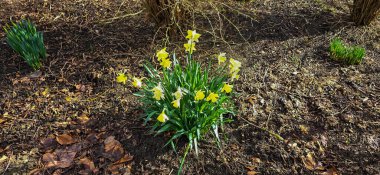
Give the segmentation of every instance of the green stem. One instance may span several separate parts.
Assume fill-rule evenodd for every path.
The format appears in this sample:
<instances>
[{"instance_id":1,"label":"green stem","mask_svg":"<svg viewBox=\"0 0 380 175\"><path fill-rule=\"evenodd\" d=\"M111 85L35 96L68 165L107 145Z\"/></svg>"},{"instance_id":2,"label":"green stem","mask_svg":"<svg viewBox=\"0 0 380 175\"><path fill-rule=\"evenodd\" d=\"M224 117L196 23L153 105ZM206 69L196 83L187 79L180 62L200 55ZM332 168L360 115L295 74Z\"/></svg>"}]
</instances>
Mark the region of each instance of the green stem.
<instances>
[{"instance_id":1,"label":"green stem","mask_svg":"<svg viewBox=\"0 0 380 175\"><path fill-rule=\"evenodd\" d=\"M185 153L181 161L181 162L177 175L180 175L182 171L183 165L185 161L185 159L189 151L190 147L190 143L188 143L186 148Z\"/></svg>"}]
</instances>

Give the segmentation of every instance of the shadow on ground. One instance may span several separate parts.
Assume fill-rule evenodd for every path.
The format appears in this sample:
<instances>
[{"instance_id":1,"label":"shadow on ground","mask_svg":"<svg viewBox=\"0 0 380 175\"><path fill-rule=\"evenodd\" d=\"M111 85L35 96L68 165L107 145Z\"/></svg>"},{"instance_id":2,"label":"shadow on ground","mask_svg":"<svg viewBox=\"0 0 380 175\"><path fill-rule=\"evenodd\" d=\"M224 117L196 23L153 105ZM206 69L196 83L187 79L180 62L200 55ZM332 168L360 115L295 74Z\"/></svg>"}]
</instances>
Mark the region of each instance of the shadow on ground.
<instances>
[{"instance_id":1,"label":"shadow on ground","mask_svg":"<svg viewBox=\"0 0 380 175\"><path fill-rule=\"evenodd\" d=\"M350 25L348 14L334 13L326 11L319 11L308 9L302 9L300 10L291 12L285 11L271 11L267 12L263 11L257 12L254 16L254 18L250 18L246 16L227 13L225 16L235 25L232 25L228 20L224 20L226 34L225 35L226 38L235 42L240 42L243 36L248 42L254 42L262 40L269 40L282 41L298 37L315 36L323 34L327 32L332 32ZM240 35L235 26L239 26Z\"/></svg>"}]
</instances>

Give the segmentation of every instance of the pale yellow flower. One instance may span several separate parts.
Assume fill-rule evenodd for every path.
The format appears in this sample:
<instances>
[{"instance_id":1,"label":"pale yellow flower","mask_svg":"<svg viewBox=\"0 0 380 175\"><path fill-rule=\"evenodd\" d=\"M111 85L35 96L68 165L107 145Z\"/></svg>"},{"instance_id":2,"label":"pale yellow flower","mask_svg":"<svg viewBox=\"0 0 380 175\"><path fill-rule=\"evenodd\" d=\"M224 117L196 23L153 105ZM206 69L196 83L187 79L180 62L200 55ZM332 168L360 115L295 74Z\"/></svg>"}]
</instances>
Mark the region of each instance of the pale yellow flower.
<instances>
[{"instance_id":1,"label":"pale yellow flower","mask_svg":"<svg viewBox=\"0 0 380 175\"><path fill-rule=\"evenodd\" d=\"M214 103L218 100L219 96L219 95L212 92L211 92L207 98L206 97L206 101L210 101Z\"/></svg>"},{"instance_id":2,"label":"pale yellow flower","mask_svg":"<svg viewBox=\"0 0 380 175\"><path fill-rule=\"evenodd\" d=\"M231 73L230 76L232 81L235 79L239 79L240 76L238 74L240 70L239 69L237 70L236 71Z\"/></svg>"},{"instance_id":3,"label":"pale yellow flower","mask_svg":"<svg viewBox=\"0 0 380 175\"><path fill-rule=\"evenodd\" d=\"M171 102L173 105L173 107L178 108L180 107L180 100L182 99L177 99Z\"/></svg>"},{"instance_id":4,"label":"pale yellow flower","mask_svg":"<svg viewBox=\"0 0 380 175\"><path fill-rule=\"evenodd\" d=\"M196 50L195 46L195 42L193 42L190 40L189 39L188 43L184 44L185 50L185 51L190 53L191 54Z\"/></svg>"},{"instance_id":5,"label":"pale yellow flower","mask_svg":"<svg viewBox=\"0 0 380 175\"><path fill-rule=\"evenodd\" d=\"M163 68L167 68L166 69L170 67L172 62L168 59L166 57L165 59L163 58L160 64Z\"/></svg>"},{"instance_id":6,"label":"pale yellow flower","mask_svg":"<svg viewBox=\"0 0 380 175\"><path fill-rule=\"evenodd\" d=\"M184 94L184 93L180 87L178 87L177 91L174 93L172 94L174 95L176 99L181 99Z\"/></svg>"},{"instance_id":7,"label":"pale yellow flower","mask_svg":"<svg viewBox=\"0 0 380 175\"><path fill-rule=\"evenodd\" d=\"M141 79L134 77L133 80L132 85L137 88L141 88L142 84L142 79Z\"/></svg>"},{"instance_id":8,"label":"pale yellow flower","mask_svg":"<svg viewBox=\"0 0 380 175\"><path fill-rule=\"evenodd\" d=\"M201 35L202 34L198 34L195 29L193 32L192 30L188 30L187 33L188 35L185 37L188 39L195 42L196 42L200 41L198 40Z\"/></svg>"},{"instance_id":9,"label":"pale yellow flower","mask_svg":"<svg viewBox=\"0 0 380 175\"><path fill-rule=\"evenodd\" d=\"M160 85L158 85L152 89L152 90L154 94L153 99L154 97L157 101L158 100L164 99L164 93L163 89L161 85L161 83L158 84Z\"/></svg>"},{"instance_id":10,"label":"pale yellow flower","mask_svg":"<svg viewBox=\"0 0 380 175\"><path fill-rule=\"evenodd\" d=\"M161 59L165 59L168 58L169 54L170 53L166 52L166 47L156 53L157 60L160 61Z\"/></svg>"},{"instance_id":11,"label":"pale yellow flower","mask_svg":"<svg viewBox=\"0 0 380 175\"><path fill-rule=\"evenodd\" d=\"M234 72L239 71L241 66L241 62L238 61L233 59L234 58L230 58L230 64L229 66L230 70L230 74L232 74Z\"/></svg>"},{"instance_id":12,"label":"pale yellow flower","mask_svg":"<svg viewBox=\"0 0 380 175\"><path fill-rule=\"evenodd\" d=\"M203 91L199 90L196 92L195 99L197 101L201 100L205 98L205 95Z\"/></svg>"},{"instance_id":13,"label":"pale yellow flower","mask_svg":"<svg viewBox=\"0 0 380 175\"><path fill-rule=\"evenodd\" d=\"M220 53L217 58L218 58L218 64L224 63L225 62L227 58L226 57L226 53Z\"/></svg>"},{"instance_id":14,"label":"pale yellow flower","mask_svg":"<svg viewBox=\"0 0 380 175\"><path fill-rule=\"evenodd\" d=\"M127 78L127 76L123 73L118 73L118 77L117 75L116 80L119 84L120 83L126 84Z\"/></svg>"},{"instance_id":15,"label":"pale yellow flower","mask_svg":"<svg viewBox=\"0 0 380 175\"><path fill-rule=\"evenodd\" d=\"M224 85L221 91L222 92L230 93L232 91L233 85L230 85L226 83L224 83Z\"/></svg>"},{"instance_id":16,"label":"pale yellow flower","mask_svg":"<svg viewBox=\"0 0 380 175\"><path fill-rule=\"evenodd\" d=\"M162 123L167 122L165 121L169 120L169 117L164 113L164 109L161 114L157 117L157 120Z\"/></svg>"}]
</instances>

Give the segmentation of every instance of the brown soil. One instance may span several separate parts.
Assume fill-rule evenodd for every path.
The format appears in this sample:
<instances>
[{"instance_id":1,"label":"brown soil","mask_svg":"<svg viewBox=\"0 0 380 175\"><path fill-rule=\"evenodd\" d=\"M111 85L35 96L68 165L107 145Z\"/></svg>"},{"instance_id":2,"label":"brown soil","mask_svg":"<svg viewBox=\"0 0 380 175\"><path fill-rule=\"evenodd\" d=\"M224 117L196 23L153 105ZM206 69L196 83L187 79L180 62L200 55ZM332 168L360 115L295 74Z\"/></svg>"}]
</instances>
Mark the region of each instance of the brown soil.
<instances>
[{"instance_id":1,"label":"brown soil","mask_svg":"<svg viewBox=\"0 0 380 175\"><path fill-rule=\"evenodd\" d=\"M239 112L224 129L222 147L218 148L212 139L202 141L199 157L192 152L185 162L184 174L301 174L380 174L380 20L367 27L354 27L348 15L350 1L311 0L277 1L258 0L254 2L228 2L219 5L220 19L214 10L204 10L197 14L196 29L203 36L196 56L201 61L212 58L212 54L224 52L243 63L241 79L235 83L237 92L235 99ZM23 17L31 19L44 34L48 55L41 77L32 78L28 75L33 71L7 46L3 30L0 34L0 174L20 174L32 172L36 174L82 174L87 167L80 163L82 158L88 158L93 162L99 174L121 173L142 174L167 174L176 173L184 148L182 144L178 155L169 147L163 149L167 136L155 136L148 134L149 127L143 125L140 105L132 94L136 90L115 83L115 73L122 69L138 77L145 74L142 65L145 61L151 61L155 51L166 43L164 34L156 31L155 25L146 20L144 13L121 17L123 15L141 11L141 4L134 0L96 1L91 0L77 1L66 0L60 1L20 1L6 0L0 2L0 26ZM350 66L329 60L328 49L329 40L337 36L350 44L365 46L367 54L361 65ZM60 155L58 149L75 150L75 158L67 168L48 168L45 156L49 153ZM126 155L132 155L133 159L118 164L104 152L104 142L112 135L121 145ZM52 140L47 144L45 140L62 134L68 134L75 139L74 147L59 144ZM179 39L168 44L168 50L180 50L184 39ZM280 135L284 140L280 140L267 131Z\"/></svg>"}]
</instances>

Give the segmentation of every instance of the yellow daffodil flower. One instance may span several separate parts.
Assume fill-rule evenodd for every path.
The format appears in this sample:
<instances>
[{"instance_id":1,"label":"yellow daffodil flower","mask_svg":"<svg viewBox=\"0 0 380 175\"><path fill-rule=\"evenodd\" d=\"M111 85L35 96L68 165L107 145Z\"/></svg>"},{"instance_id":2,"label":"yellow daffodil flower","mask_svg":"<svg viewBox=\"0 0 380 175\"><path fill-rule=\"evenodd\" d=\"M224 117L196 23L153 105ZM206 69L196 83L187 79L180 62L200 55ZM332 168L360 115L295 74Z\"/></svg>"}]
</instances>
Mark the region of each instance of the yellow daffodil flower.
<instances>
[{"instance_id":1,"label":"yellow daffodil flower","mask_svg":"<svg viewBox=\"0 0 380 175\"><path fill-rule=\"evenodd\" d=\"M164 109L162 112L157 118L158 121L163 123L167 121L168 119L169 121L169 117L164 113Z\"/></svg>"},{"instance_id":2,"label":"yellow daffodil flower","mask_svg":"<svg viewBox=\"0 0 380 175\"><path fill-rule=\"evenodd\" d=\"M238 74L240 70L239 69L237 70L236 71L231 73L230 76L232 81L235 79L239 79L240 76Z\"/></svg>"},{"instance_id":3,"label":"yellow daffodil flower","mask_svg":"<svg viewBox=\"0 0 380 175\"><path fill-rule=\"evenodd\" d=\"M190 53L191 54L196 50L195 46L195 42L193 42L190 40L189 39L188 43L184 44L185 50L185 51Z\"/></svg>"},{"instance_id":4,"label":"yellow daffodil flower","mask_svg":"<svg viewBox=\"0 0 380 175\"><path fill-rule=\"evenodd\" d=\"M180 107L180 100L182 99L177 99L171 102L173 105L173 107L178 108Z\"/></svg>"},{"instance_id":5,"label":"yellow daffodil flower","mask_svg":"<svg viewBox=\"0 0 380 175\"><path fill-rule=\"evenodd\" d=\"M166 57L165 59L163 58L160 64L163 68L167 68L166 69L170 67L172 62L168 59Z\"/></svg>"},{"instance_id":6,"label":"yellow daffodil flower","mask_svg":"<svg viewBox=\"0 0 380 175\"><path fill-rule=\"evenodd\" d=\"M158 85L152 89L152 90L154 94L153 99L154 97L157 101L158 100L164 99L164 92L162 88L161 84Z\"/></svg>"},{"instance_id":7,"label":"yellow daffodil flower","mask_svg":"<svg viewBox=\"0 0 380 175\"><path fill-rule=\"evenodd\" d=\"M233 59L234 58L230 58L230 64L229 66L231 75L232 73L237 71L240 70L241 64L242 63L238 61Z\"/></svg>"},{"instance_id":8,"label":"yellow daffodil flower","mask_svg":"<svg viewBox=\"0 0 380 175\"><path fill-rule=\"evenodd\" d=\"M166 52L166 47L156 53L157 60L160 61L160 60L168 58L169 54L170 53Z\"/></svg>"},{"instance_id":9,"label":"yellow daffodil flower","mask_svg":"<svg viewBox=\"0 0 380 175\"><path fill-rule=\"evenodd\" d=\"M132 85L137 88L141 88L142 84L142 79L141 79L134 77L133 80Z\"/></svg>"},{"instance_id":10,"label":"yellow daffodil flower","mask_svg":"<svg viewBox=\"0 0 380 175\"><path fill-rule=\"evenodd\" d=\"M175 93L172 94L174 95L176 99L181 99L184 94L184 93L179 86L177 90Z\"/></svg>"},{"instance_id":11,"label":"yellow daffodil flower","mask_svg":"<svg viewBox=\"0 0 380 175\"><path fill-rule=\"evenodd\" d=\"M210 101L214 103L218 100L219 95L211 92L207 98L206 97L206 101Z\"/></svg>"},{"instance_id":12,"label":"yellow daffodil flower","mask_svg":"<svg viewBox=\"0 0 380 175\"><path fill-rule=\"evenodd\" d=\"M195 29L193 32L192 30L188 30L187 33L188 35L185 37L188 39L195 42L196 42L200 41L198 40L201 35L202 34L198 34Z\"/></svg>"},{"instance_id":13,"label":"yellow daffodil flower","mask_svg":"<svg viewBox=\"0 0 380 175\"><path fill-rule=\"evenodd\" d=\"M220 53L217 58L218 58L218 62L219 66L220 64L225 62L227 58L226 57L226 53Z\"/></svg>"},{"instance_id":14,"label":"yellow daffodil flower","mask_svg":"<svg viewBox=\"0 0 380 175\"><path fill-rule=\"evenodd\" d=\"M197 101L201 100L205 98L205 95L203 91L199 90L196 92L195 99Z\"/></svg>"},{"instance_id":15,"label":"yellow daffodil flower","mask_svg":"<svg viewBox=\"0 0 380 175\"><path fill-rule=\"evenodd\" d=\"M123 73L118 73L118 77L117 75L116 80L119 84L120 83L126 84L127 78L127 76Z\"/></svg>"},{"instance_id":16,"label":"yellow daffodil flower","mask_svg":"<svg viewBox=\"0 0 380 175\"><path fill-rule=\"evenodd\" d=\"M232 91L233 85L230 85L226 83L224 83L224 85L221 91L222 92L230 93Z\"/></svg>"}]
</instances>

